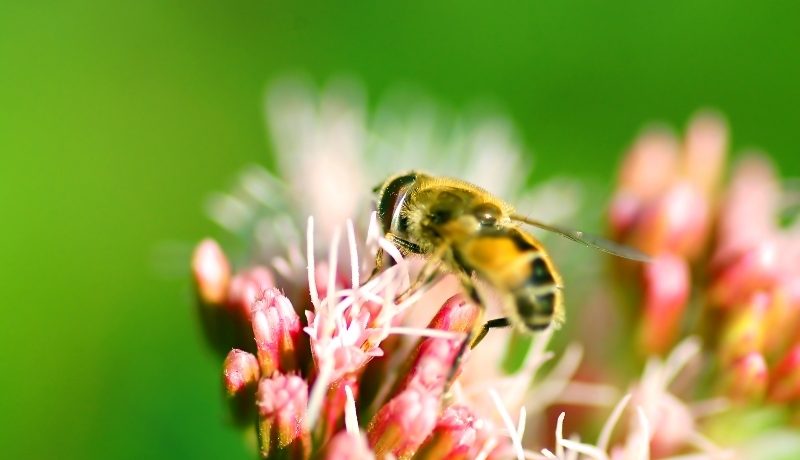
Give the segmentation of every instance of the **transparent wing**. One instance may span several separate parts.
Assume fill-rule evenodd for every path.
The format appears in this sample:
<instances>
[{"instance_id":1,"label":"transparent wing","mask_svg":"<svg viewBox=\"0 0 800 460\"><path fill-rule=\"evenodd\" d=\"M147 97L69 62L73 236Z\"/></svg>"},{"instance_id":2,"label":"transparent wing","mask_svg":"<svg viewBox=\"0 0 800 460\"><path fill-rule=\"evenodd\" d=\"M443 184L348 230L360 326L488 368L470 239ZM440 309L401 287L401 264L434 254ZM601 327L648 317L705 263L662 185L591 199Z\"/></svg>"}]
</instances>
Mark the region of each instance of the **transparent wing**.
<instances>
[{"instance_id":1,"label":"transparent wing","mask_svg":"<svg viewBox=\"0 0 800 460\"><path fill-rule=\"evenodd\" d=\"M611 241L599 236L585 233L581 231L548 224L531 219L525 216L515 214L511 216L512 220L523 222L528 224L560 235L568 239L616 256L632 260L643 262L651 262L651 257L633 248L617 243Z\"/></svg>"}]
</instances>

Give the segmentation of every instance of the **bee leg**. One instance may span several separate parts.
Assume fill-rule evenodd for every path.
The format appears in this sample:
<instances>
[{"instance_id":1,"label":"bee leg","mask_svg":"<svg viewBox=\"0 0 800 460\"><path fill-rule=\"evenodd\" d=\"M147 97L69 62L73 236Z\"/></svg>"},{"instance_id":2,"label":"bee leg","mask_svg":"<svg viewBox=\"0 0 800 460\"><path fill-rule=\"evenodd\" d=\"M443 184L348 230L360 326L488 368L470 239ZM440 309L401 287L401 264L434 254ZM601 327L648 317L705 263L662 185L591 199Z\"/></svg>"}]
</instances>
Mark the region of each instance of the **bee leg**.
<instances>
[{"instance_id":1,"label":"bee leg","mask_svg":"<svg viewBox=\"0 0 800 460\"><path fill-rule=\"evenodd\" d=\"M503 328L511 326L509 319L506 317L491 319L484 323L479 333L475 337L471 343L470 348L475 348L481 341L486 335L490 329L499 328Z\"/></svg>"},{"instance_id":2,"label":"bee leg","mask_svg":"<svg viewBox=\"0 0 800 460\"><path fill-rule=\"evenodd\" d=\"M383 267L384 251L382 247L377 248L375 261L374 268L369 277L363 282L365 283L369 282L382 271Z\"/></svg>"},{"instance_id":3,"label":"bee leg","mask_svg":"<svg viewBox=\"0 0 800 460\"><path fill-rule=\"evenodd\" d=\"M444 401L451 399L450 390L455 378L456 374L461 365L468 348L474 341L476 337L482 338L486 333L482 331L486 326L482 321L485 305L480 296L471 279L468 275L462 273L460 277L462 283L470 299L478 308L478 314L475 319L474 326L468 331L458 350L445 382L445 394ZM477 325L481 325L479 333Z\"/></svg>"},{"instance_id":4,"label":"bee leg","mask_svg":"<svg viewBox=\"0 0 800 460\"><path fill-rule=\"evenodd\" d=\"M401 302L422 286L431 283L439 273L441 265L441 258L446 250L446 246L442 246L427 259L420 272L414 281L407 289L397 296L396 301Z\"/></svg>"}]
</instances>

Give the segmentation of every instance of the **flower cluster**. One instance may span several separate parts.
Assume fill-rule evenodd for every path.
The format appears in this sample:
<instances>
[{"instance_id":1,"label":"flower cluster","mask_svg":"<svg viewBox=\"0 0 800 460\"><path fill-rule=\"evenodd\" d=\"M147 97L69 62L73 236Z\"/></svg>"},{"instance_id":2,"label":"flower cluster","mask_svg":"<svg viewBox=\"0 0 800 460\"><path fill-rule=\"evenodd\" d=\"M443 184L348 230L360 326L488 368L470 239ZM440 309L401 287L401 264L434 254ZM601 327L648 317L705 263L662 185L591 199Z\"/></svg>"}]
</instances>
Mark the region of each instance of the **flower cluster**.
<instances>
[{"instance_id":1,"label":"flower cluster","mask_svg":"<svg viewBox=\"0 0 800 460\"><path fill-rule=\"evenodd\" d=\"M388 174L386 157L408 161L410 166L474 181L550 223L570 219L581 205L581 188L574 180L554 179L531 190L523 188L527 164L512 124L500 117L451 117L426 102L402 109L393 99L368 118L359 86L338 80L319 94L295 79L276 85L268 98L267 113L281 175L275 176L260 167L247 168L231 193L214 195L208 207L213 218L246 242L248 262L242 263L210 238L197 245L192 262L200 317L210 343L224 355L223 381L235 423L256 428L259 454L264 458L401 459L553 459L744 458L768 441L775 453L799 452L800 438L785 431L800 420L800 225L779 223L776 216L791 202L764 156L750 156L740 162L727 189L721 184L727 156L727 128L716 115L704 114L693 119L684 142L661 130L643 134L626 156L609 210L610 236L653 256L649 264L620 261L599 279L583 280L603 294L581 300L584 309L569 307L568 327L527 338L506 332L492 332L477 346L458 359L467 333L479 319L479 307L466 300L456 279L445 274L430 284L412 290L424 260L404 256L383 236L369 205L369 187ZM740 422L764 413L767 407L771 423L745 429ZM391 260L391 267L373 274L374 260L380 248ZM502 316L501 306L488 302L488 317ZM571 324L593 322L590 335ZM600 328L597 315L615 319ZM451 163L430 164L430 158L449 158ZM597 440L588 444L577 433Z\"/></svg>"}]
</instances>

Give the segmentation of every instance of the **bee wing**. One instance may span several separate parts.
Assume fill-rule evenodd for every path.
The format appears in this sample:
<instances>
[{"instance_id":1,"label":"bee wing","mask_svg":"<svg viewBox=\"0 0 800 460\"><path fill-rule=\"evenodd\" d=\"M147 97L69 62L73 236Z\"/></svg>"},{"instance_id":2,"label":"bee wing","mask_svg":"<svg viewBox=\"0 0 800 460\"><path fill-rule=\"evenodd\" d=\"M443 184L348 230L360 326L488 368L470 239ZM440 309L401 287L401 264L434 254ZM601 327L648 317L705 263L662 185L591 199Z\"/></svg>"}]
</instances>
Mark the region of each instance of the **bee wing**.
<instances>
[{"instance_id":1,"label":"bee wing","mask_svg":"<svg viewBox=\"0 0 800 460\"><path fill-rule=\"evenodd\" d=\"M548 224L531 219L525 216L515 214L510 216L512 220L519 221L560 235L571 240L596 249L619 257L642 262L651 262L651 257L631 247L616 243L602 237L581 231Z\"/></svg>"}]
</instances>

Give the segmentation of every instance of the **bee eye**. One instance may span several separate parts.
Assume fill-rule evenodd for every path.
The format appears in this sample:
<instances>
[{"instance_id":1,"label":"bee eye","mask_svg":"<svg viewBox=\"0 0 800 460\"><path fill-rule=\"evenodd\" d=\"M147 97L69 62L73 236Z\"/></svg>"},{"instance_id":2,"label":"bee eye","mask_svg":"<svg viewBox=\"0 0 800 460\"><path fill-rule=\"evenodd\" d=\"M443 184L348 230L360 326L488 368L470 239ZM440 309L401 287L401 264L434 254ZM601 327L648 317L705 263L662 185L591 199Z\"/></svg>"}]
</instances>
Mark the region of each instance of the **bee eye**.
<instances>
[{"instance_id":1,"label":"bee eye","mask_svg":"<svg viewBox=\"0 0 800 460\"><path fill-rule=\"evenodd\" d=\"M472 213L482 226L491 226L495 225L502 211L496 206L490 203L482 203L473 209Z\"/></svg>"},{"instance_id":2,"label":"bee eye","mask_svg":"<svg viewBox=\"0 0 800 460\"><path fill-rule=\"evenodd\" d=\"M446 222L450 220L452 216L452 212L448 209L442 208L435 208L430 212L429 217L432 223L436 225L444 224Z\"/></svg>"}]
</instances>

